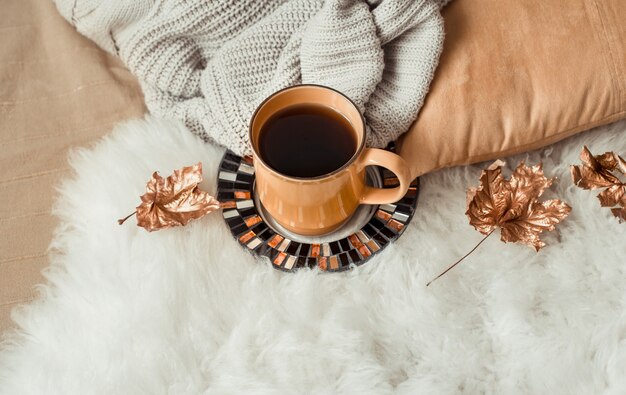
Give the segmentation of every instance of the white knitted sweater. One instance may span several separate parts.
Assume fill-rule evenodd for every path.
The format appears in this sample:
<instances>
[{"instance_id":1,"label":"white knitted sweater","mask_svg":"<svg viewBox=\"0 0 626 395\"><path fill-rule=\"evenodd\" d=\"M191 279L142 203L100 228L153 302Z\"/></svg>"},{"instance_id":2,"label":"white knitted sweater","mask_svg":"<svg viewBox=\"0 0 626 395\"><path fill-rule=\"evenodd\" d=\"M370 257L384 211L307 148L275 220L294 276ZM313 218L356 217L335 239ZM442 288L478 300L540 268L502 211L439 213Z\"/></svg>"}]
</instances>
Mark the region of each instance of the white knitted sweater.
<instances>
[{"instance_id":1,"label":"white knitted sweater","mask_svg":"<svg viewBox=\"0 0 626 395\"><path fill-rule=\"evenodd\" d=\"M438 10L446 0L200 0L55 0L60 13L81 32L109 52L119 55L140 81L148 108L154 115L181 119L194 133L223 145L240 154L249 153L247 126L254 110L265 97L282 88L300 83L314 83L333 87L347 94L364 112L368 125L368 145L383 147L408 129L423 103L443 46L443 21Z\"/></svg>"}]
</instances>

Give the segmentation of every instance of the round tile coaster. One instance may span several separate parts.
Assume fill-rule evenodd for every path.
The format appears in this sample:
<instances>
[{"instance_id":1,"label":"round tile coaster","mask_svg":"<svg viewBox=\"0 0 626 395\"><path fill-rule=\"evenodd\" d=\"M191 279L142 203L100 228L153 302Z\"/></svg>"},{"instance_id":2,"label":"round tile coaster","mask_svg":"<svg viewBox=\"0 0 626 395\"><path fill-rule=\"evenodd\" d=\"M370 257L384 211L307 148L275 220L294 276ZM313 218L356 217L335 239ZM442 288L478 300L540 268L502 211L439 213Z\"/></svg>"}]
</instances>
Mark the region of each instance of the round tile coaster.
<instances>
[{"instance_id":1,"label":"round tile coaster","mask_svg":"<svg viewBox=\"0 0 626 395\"><path fill-rule=\"evenodd\" d=\"M223 217L233 235L243 247L258 256L268 258L276 269L290 272L305 267L312 268L316 266L325 271L342 271L364 263L402 235L405 228L412 218L417 204L419 188L419 179L414 180L405 196L397 203L380 205L362 205L351 219L339 229L330 234L319 237L308 237L290 233L274 222L254 195L254 170L251 157L241 157L228 150L220 163L218 178L217 199L223 203ZM376 187L391 188L398 186L398 181L394 174L382 168L368 166L368 183Z\"/></svg>"}]
</instances>

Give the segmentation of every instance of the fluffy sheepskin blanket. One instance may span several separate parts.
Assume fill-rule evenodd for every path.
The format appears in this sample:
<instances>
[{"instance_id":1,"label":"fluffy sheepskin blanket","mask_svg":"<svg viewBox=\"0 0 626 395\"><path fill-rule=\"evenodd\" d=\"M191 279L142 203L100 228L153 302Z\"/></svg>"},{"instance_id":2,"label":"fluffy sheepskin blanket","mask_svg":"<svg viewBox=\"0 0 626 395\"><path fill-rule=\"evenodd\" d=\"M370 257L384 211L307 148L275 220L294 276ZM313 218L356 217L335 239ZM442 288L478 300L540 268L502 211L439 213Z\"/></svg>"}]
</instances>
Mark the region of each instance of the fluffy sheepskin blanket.
<instances>
[{"instance_id":1,"label":"fluffy sheepskin blanket","mask_svg":"<svg viewBox=\"0 0 626 395\"><path fill-rule=\"evenodd\" d=\"M574 210L555 232L545 235L548 246L538 253L525 246L501 243L497 237L490 238L467 260L427 289L425 283L478 242L483 237L470 227L464 214L466 188L476 183L483 164L444 170L423 177L418 211L403 236L375 259L349 273L325 274L310 269L287 275L246 253L231 236L219 214L210 215L185 227L149 233L128 223L120 227L115 220L133 210L153 169L168 175L173 169L199 161L204 162L205 188L213 191L222 150L201 142L179 124L150 119L124 124L94 147L73 152L70 159L76 175L61 185L56 214L62 219L52 244L53 258L39 300L13 312L20 329L5 339L0 357L0 394L327 394L626 394L626 224L619 224L606 209L601 209L594 193L575 188L569 178L569 164L576 163L583 143L595 153L611 150L626 153L626 122L591 131L545 149L507 159L510 170L523 158L529 163L544 162L546 175L560 177L546 196L563 198Z\"/></svg>"}]
</instances>

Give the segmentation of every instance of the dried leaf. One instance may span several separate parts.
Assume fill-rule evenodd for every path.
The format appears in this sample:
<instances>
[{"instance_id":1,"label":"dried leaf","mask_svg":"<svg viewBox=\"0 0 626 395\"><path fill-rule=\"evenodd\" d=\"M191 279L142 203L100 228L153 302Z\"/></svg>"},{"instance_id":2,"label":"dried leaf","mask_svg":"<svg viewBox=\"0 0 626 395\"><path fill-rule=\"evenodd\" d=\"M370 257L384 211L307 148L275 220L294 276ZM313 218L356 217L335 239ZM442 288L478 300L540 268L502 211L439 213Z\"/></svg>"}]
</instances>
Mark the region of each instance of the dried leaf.
<instances>
[{"instance_id":1,"label":"dried leaf","mask_svg":"<svg viewBox=\"0 0 626 395\"><path fill-rule=\"evenodd\" d=\"M574 184L583 189L588 190L606 188L600 192L597 196L602 207L612 207L611 211L621 222L626 221L626 183L621 181L618 174L626 175L626 161L614 152L607 152L601 155L593 156L585 145L581 151L580 158L583 164L578 166L571 166L571 173Z\"/></svg>"},{"instance_id":2,"label":"dried leaf","mask_svg":"<svg viewBox=\"0 0 626 395\"><path fill-rule=\"evenodd\" d=\"M571 210L570 206L559 200L536 201L551 184L552 180L544 176L541 164L530 167L526 166L523 162L517 167L509 180L504 179L501 170L504 162L496 161L481 173L479 187L468 189L467 198L468 203L466 213L472 226L481 233L487 235L494 231L497 227L501 227L501 240L505 242L518 242L526 244L538 250L546 244L540 240L540 233L546 230L550 231L555 229L555 225L565 218Z\"/></svg>"},{"instance_id":3,"label":"dried leaf","mask_svg":"<svg viewBox=\"0 0 626 395\"><path fill-rule=\"evenodd\" d=\"M540 163L530 168L521 162L512 174L510 180L506 180L502 174L503 161L497 160L481 173L479 186L467 189L467 208L466 213L472 226L486 236L466 254L426 284L428 286L452 269L472 253L499 227L501 231L501 240L505 242L518 242L529 245L537 251L546 244L540 240L540 234L545 230L550 231L570 213L571 207L560 200L554 199L541 202L537 201L546 189L552 184L552 180L545 177Z\"/></svg>"},{"instance_id":4,"label":"dried leaf","mask_svg":"<svg viewBox=\"0 0 626 395\"><path fill-rule=\"evenodd\" d=\"M620 208L612 208L611 211L613 215L619 219L620 223L626 221L626 206L624 206Z\"/></svg>"},{"instance_id":5,"label":"dried leaf","mask_svg":"<svg viewBox=\"0 0 626 395\"><path fill-rule=\"evenodd\" d=\"M623 198L626 193L626 185L613 185L600 192L597 197L600 201L601 207L612 207L618 205Z\"/></svg>"},{"instance_id":6,"label":"dried leaf","mask_svg":"<svg viewBox=\"0 0 626 395\"><path fill-rule=\"evenodd\" d=\"M612 154L608 152L601 156L594 157L585 145L579 157L584 164L581 166L571 166L571 172L574 183L581 188L586 189L595 189L612 186L619 182L619 179L610 172L614 169L618 163L607 154Z\"/></svg>"},{"instance_id":7,"label":"dried leaf","mask_svg":"<svg viewBox=\"0 0 626 395\"><path fill-rule=\"evenodd\" d=\"M151 231L181 225L186 225L190 220L199 218L220 208L220 203L213 197L206 192L199 189L198 185L202 180L202 163L176 170L167 178L162 177L155 171L146 186L146 193L141 196L142 203L136 209L137 225ZM122 224L127 218L117 221Z\"/></svg>"}]
</instances>

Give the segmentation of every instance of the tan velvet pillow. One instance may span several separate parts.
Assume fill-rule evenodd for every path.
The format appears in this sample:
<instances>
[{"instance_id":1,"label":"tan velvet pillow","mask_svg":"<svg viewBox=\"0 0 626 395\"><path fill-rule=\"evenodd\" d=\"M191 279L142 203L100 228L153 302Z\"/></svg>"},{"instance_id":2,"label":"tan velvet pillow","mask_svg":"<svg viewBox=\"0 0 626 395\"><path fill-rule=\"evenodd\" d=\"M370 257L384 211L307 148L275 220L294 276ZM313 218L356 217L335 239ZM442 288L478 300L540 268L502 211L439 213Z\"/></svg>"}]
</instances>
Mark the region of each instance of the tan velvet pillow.
<instances>
[{"instance_id":1,"label":"tan velvet pillow","mask_svg":"<svg viewBox=\"0 0 626 395\"><path fill-rule=\"evenodd\" d=\"M626 0L453 0L443 11L446 24L445 46L435 78L417 121L401 141L399 153L410 162L412 174L416 176L439 168L494 159L550 144L581 131L626 117Z\"/></svg>"}]
</instances>

